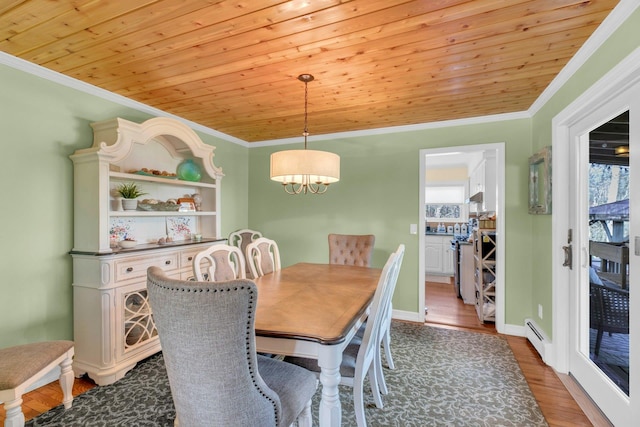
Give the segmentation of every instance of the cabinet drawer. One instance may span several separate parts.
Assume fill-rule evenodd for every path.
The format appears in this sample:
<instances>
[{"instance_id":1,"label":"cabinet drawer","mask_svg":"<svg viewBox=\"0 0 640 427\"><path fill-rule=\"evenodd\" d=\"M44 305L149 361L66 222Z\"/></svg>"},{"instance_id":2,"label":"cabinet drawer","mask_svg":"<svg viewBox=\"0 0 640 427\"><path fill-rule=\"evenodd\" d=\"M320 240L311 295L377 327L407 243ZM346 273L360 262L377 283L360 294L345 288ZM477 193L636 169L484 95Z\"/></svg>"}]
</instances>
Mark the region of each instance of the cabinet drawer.
<instances>
[{"instance_id":1,"label":"cabinet drawer","mask_svg":"<svg viewBox=\"0 0 640 427\"><path fill-rule=\"evenodd\" d=\"M193 250L189 250L181 251L180 256L180 268L192 268L192 264L193 260L198 253L203 250L205 249L203 248L198 248L200 249Z\"/></svg>"},{"instance_id":2,"label":"cabinet drawer","mask_svg":"<svg viewBox=\"0 0 640 427\"><path fill-rule=\"evenodd\" d=\"M116 281L121 281L133 279L135 278L146 277L148 267L153 266L157 266L168 272L174 270L178 269L178 253L173 253L155 257L145 257L119 260L115 262L115 269Z\"/></svg>"}]
</instances>

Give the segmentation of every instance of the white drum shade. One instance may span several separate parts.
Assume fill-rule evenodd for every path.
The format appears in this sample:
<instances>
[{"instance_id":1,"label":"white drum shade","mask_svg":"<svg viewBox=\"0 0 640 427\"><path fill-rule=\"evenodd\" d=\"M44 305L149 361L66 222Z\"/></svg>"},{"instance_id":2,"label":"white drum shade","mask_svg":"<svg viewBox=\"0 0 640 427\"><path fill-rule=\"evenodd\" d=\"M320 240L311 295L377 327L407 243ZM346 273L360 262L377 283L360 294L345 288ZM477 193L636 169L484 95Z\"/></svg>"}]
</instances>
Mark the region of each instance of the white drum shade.
<instances>
[{"instance_id":1,"label":"white drum shade","mask_svg":"<svg viewBox=\"0 0 640 427\"><path fill-rule=\"evenodd\" d=\"M299 184L306 185L315 183L328 185L339 181L340 177L340 159L338 155L334 153L322 151L303 149L305 150L290 150L282 151L271 154L271 167L270 176L271 180L286 184Z\"/></svg>"}]
</instances>

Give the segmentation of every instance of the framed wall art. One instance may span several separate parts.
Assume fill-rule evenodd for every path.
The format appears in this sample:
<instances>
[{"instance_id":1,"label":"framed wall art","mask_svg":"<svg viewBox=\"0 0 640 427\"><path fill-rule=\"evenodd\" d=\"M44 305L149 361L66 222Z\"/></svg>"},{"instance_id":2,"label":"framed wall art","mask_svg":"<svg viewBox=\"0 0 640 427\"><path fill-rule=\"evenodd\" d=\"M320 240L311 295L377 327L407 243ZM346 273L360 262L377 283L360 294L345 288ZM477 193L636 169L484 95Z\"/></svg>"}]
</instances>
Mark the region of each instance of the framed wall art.
<instances>
[{"instance_id":1,"label":"framed wall art","mask_svg":"<svg viewBox=\"0 0 640 427\"><path fill-rule=\"evenodd\" d=\"M551 146L547 146L529 158L529 214L551 214L552 189L551 152Z\"/></svg>"}]
</instances>

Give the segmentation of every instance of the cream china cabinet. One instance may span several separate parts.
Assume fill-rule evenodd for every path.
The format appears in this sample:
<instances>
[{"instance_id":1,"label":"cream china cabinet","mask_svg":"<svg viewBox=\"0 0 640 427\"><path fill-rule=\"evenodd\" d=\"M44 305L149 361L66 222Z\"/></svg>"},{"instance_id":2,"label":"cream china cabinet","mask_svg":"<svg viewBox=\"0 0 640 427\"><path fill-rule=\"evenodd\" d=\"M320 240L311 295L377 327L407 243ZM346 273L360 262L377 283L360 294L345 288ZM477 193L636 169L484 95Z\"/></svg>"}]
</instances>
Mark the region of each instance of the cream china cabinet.
<instances>
[{"instance_id":1,"label":"cream china cabinet","mask_svg":"<svg viewBox=\"0 0 640 427\"><path fill-rule=\"evenodd\" d=\"M204 144L192 129L171 118L153 118L139 124L119 118L91 124L94 131L93 146L76 151L71 157L74 164L74 247L71 252L73 259L74 319L75 356L73 365L76 376L86 373L99 385L109 384L119 379L139 361L160 350L160 345L148 302L146 288L146 269L153 265L162 267L170 277L185 279L192 277L192 261L195 254L207 246L220 241L220 183L223 173L213 162L215 147ZM142 210L124 211L115 189L123 183L136 183L147 194L139 198L154 199ZM193 161L202 172L200 181L185 181L174 175L178 165L187 160ZM185 198L198 199L198 211L187 202L185 209L171 208L167 200ZM117 241L134 237L138 244L132 249L119 249Z\"/></svg>"}]
</instances>

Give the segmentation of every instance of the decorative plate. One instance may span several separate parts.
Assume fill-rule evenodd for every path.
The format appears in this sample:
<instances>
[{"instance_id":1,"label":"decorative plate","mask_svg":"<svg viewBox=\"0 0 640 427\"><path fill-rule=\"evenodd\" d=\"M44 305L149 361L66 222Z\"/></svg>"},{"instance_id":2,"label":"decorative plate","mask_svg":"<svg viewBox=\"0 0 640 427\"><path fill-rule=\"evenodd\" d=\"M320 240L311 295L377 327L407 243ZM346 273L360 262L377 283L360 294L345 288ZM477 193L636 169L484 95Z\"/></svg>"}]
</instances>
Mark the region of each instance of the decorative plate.
<instances>
[{"instance_id":1,"label":"decorative plate","mask_svg":"<svg viewBox=\"0 0 640 427\"><path fill-rule=\"evenodd\" d=\"M168 179L178 179L178 175L168 175L156 174L140 170L135 172L133 173L135 174L145 176L156 177Z\"/></svg>"}]
</instances>

